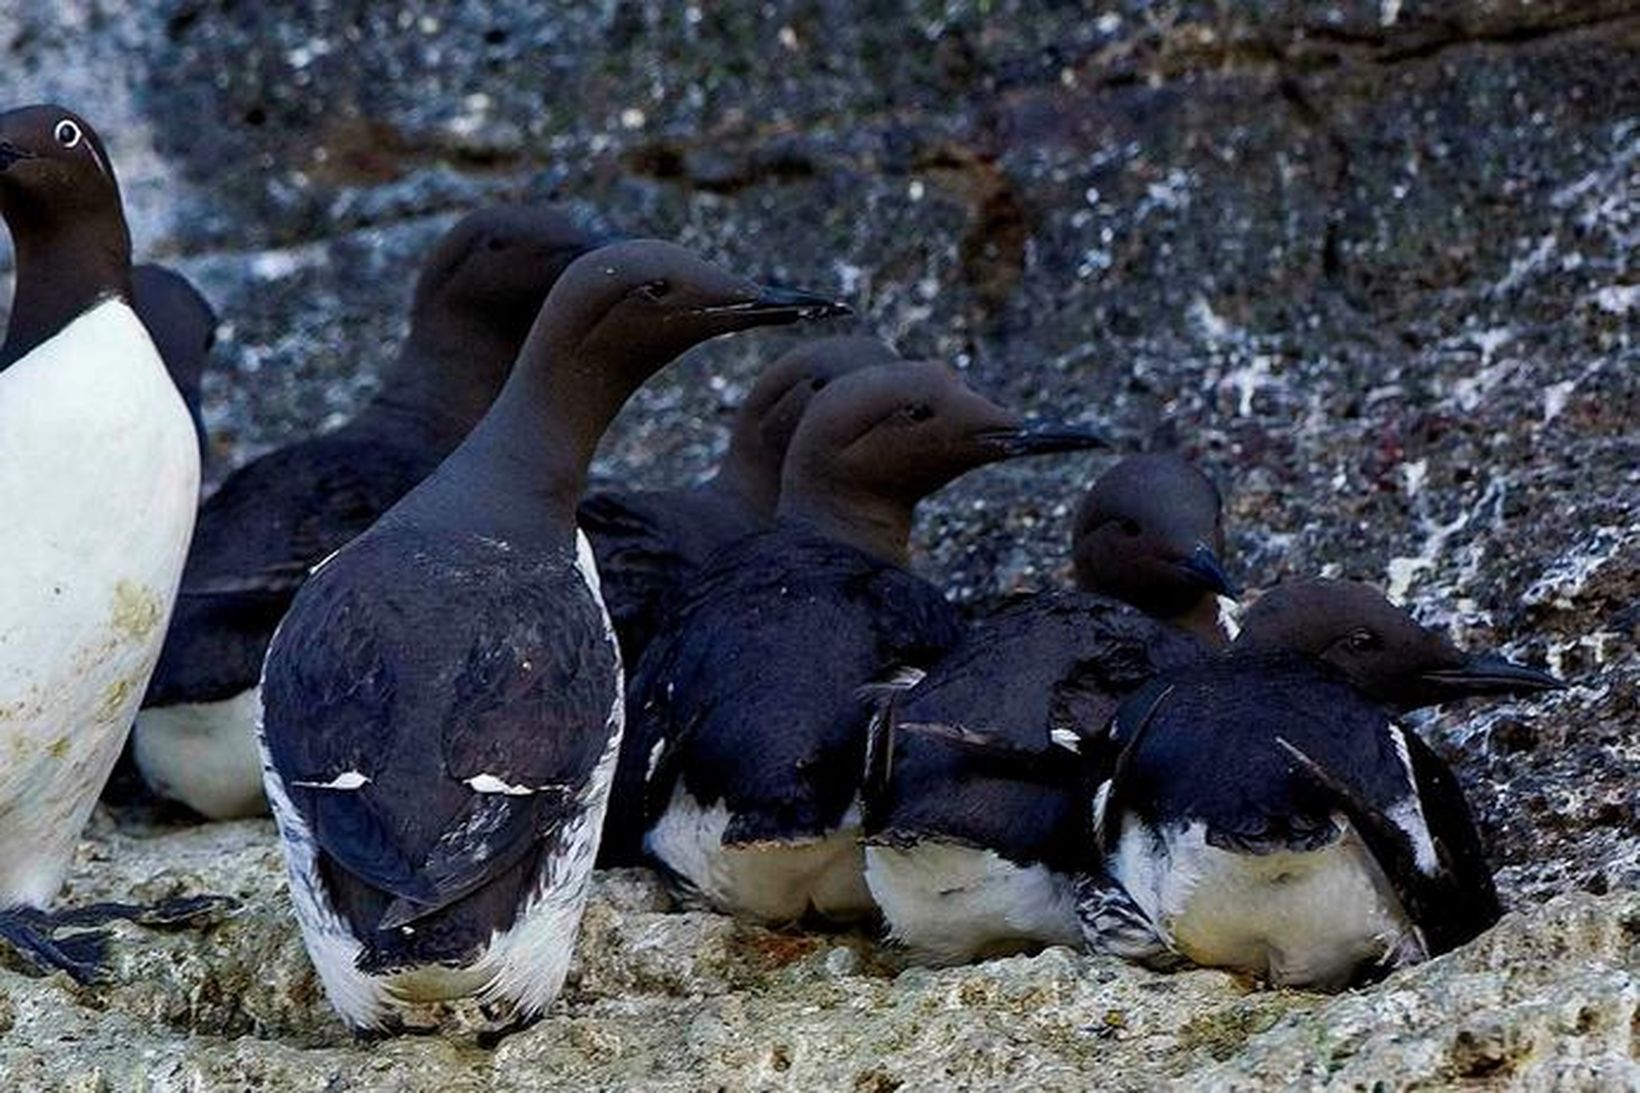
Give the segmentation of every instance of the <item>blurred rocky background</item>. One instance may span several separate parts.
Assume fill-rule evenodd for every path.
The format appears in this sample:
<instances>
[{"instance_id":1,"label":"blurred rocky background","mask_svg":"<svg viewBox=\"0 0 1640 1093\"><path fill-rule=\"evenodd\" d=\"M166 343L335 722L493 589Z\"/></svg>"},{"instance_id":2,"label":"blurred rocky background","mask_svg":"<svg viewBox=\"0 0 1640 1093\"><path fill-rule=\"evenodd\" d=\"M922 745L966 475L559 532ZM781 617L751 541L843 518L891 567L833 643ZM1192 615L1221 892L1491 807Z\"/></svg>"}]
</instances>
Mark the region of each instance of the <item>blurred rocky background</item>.
<instances>
[{"instance_id":1,"label":"blurred rocky background","mask_svg":"<svg viewBox=\"0 0 1640 1093\"><path fill-rule=\"evenodd\" d=\"M858 307L858 328L964 369L974 384L1018 406L1100 423L1127 445L1181 445L1227 493L1236 569L1251 588L1314 572L1371 579L1468 644L1498 647L1563 673L1572 689L1541 701L1436 715L1421 726L1468 786L1515 916L1463 951L1341 998L1259 991L1211 971L1167 978L1063 951L945 972L901 971L894 953L860 940L776 935L703 914L674 914L646 874L616 874L600 884L572 988L541 1025L489 1055L456 1038L354 1047L323 1006L285 908L270 826L256 823L138 838L100 821L67 897L126 890L233 890L247 909L203 936L124 932L117 985L89 992L0 970L0 1088L836 1088L884 1092L1025 1081L1038 1088L1482 1083L1609 1089L1640 1084L1640 710L1640 323L1640 7L1630 0L1072 3L803 0L709 3L301 0L16 0L0 5L0 103L60 100L94 121L117 163L140 257L173 263L198 283L225 320L206 390L213 478L279 442L340 420L366 395L402 330L413 272L426 245L461 213L493 199L559 200L599 226L675 239L758 277L837 289ZM969 601L1064 580L1068 511L1107 456L998 467L966 478L926 508L918 568ZM746 383L792 336L775 333L710 344L639 393L600 453L599 474L638 486L685 482L709 469Z\"/></svg>"}]
</instances>

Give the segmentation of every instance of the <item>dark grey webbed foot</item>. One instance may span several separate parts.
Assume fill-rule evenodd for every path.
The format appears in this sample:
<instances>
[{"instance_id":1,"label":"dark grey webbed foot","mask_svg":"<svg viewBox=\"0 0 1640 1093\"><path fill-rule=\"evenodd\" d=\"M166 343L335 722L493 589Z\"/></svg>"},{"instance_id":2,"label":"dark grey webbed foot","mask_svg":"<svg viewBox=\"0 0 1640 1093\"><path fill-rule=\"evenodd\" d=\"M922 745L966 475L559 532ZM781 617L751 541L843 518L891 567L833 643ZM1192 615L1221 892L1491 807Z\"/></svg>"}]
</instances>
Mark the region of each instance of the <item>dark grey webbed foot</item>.
<instances>
[{"instance_id":1,"label":"dark grey webbed foot","mask_svg":"<svg viewBox=\"0 0 1640 1093\"><path fill-rule=\"evenodd\" d=\"M44 974L63 971L80 985L88 985L105 978L108 934L99 930L73 932L60 937L55 933L61 925L51 914L30 908L14 908L0 912L0 938L10 945L29 966Z\"/></svg>"},{"instance_id":2,"label":"dark grey webbed foot","mask_svg":"<svg viewBox=\"0 0 1640 1093\"><path fill-rule=\"evenodd\" d=\"M48 920L57 926L99 926L115 920L122 920L153 929L195 928L212 925L239 905L232 897L215 895L170 897L152 904L133 904L118 902L106 902L65 909L45 915Z\"/></svg>"}]
</instances>

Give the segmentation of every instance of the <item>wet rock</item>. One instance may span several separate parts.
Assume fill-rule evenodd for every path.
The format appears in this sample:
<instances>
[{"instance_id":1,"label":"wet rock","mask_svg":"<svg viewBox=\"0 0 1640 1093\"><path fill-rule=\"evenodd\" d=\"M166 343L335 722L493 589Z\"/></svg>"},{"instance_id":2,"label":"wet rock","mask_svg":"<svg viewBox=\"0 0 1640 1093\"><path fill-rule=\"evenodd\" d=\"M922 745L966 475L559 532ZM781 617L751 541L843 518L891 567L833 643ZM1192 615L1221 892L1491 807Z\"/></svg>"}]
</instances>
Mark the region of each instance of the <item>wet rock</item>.
<instances>
[{"instance_id":1,"label":"wet rock","mask_svg":"<svg viewBox=\"0 0 1640 1093\"><path fill-rule=\"evenodd\" d=\"M1061 952L940 973L906 969L865 939L776 934L681 910L643 872L602 877L566 998L541 1025L486 1055L458 1037L355 1048L325 1007L283 903L269 828L251 823L143 839L105 824L94 831L66 898L223 890L242 899L237 914L199 934L120 927L116 983L94 992L0 973L0 1085L77 1087L506 1088L510 1083L887 1089L1025 1082L1042 1086L1483 1081L1596 1088L1630 1085L1620 1033L1633 1020L1640 658L1640 353L1635 345L1634 208L1640 169L1640 19L1623 0L1119 5L968 4L569 5L546 17L524 0L411 7L327 0L303 8L177 0L0 5L3 100L59 98L94 119L118 165L140 255L173 262L197 280L227 321L205 391L217 474L276 443L339 420L368 395L397 337L418 255L458 213L489 199L558 199L595 225L670 237L764 278L839 288L859 307L858 327L959 365L977 385L1025 409L1092 421L1125 443L1172 437L1226 488L1235 564L1248 587L1320 572L1373 579L1469 644L1495 647L1564 674L1571 689L1528 702L1442 711L1417 723L1466 784L1516 917L1467 950L1339 999L1252 991L1214 972L1164 978ZM1069 512L1108 456L1083 455L983 470L926 506L915 564L968 603L1065 580ZM636 397L599 453L598 474L641 486L694 480L721 453L728 414L759 367L798 336L789 331L730 339L690 355Z\"/></svg>"}]
</instances>

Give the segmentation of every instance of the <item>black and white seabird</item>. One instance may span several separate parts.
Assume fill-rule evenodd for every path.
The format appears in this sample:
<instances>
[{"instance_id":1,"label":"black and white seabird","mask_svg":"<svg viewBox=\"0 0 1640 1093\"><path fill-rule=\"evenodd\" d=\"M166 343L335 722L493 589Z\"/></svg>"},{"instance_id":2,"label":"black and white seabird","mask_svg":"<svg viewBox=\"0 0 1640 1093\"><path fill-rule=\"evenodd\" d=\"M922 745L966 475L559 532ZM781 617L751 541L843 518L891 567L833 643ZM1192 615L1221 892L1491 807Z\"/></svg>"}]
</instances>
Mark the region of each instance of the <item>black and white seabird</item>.
<instances>
[{"instance_id":1,"label":"black and white seabird","mask_svg":"<svg viewBox=\"0 0 1640 1093\"><path fill-rule=\"evenodd\" d=\"M791 922L810 914L840 922L873 914L858 837L858 801L868 712L856 692L893 666L925 667L960 637L960 617L936 587L906 569L914 508L920 500L967 470L1009 457L1093 447L1100 439L1083 430L1025 426L1017 416L979 396L941 363L883 364L839 378L812 400L785 458L776 527L723 549L692 583L676 615L655 638L636 671L631 697L638 746L653 759L646 848L674 877L721 909L770 922Z\"/></svg>"},{"instance_id":2,"label":"black and white seabird","mask_svg":"<svg viewBox=\"0 0 1640 1093\"><path fill-rule=\"evenodd\" d=\"M131 274L135 309L154 343L193 420L202 458L206 452L206 435L201 408L201 377L215 342L218 318L211 306L193 284L179 272L159 264L145 263L134 266Z\"/></svg>"},{"instance_id":3,"label":"black and white seabird","mask_svg":"<svg viewBox=\"0 0 1640 1093\"><path fill-rule=\"evenodd\" d=\"M1492 656L1468 656L1365 585L1340 580L1279 585L1248 611L1242 635L1226 654L1151 681L1124 704L1110 731L1115 765L1092 803L1097 866L1084 881L1082 917L1090 945L1122 956L1160 965L1183 961L1238 970L1277 985L1337 989L1378 967L1395 967L1450 950L1488 928L1501 914L1495 887L1461 788L1449 769L1415 733L1397 726L1395 717L1413 709L1471 696L1531 694L1562 685L1542 672Z\"/></svg>"},{"instance_id":4,"label":"black and white seabird","mask_svg":"<svg viewBox=\"0 0 1640 1093\"><path fill-rule=\"evenodd\" d=\"M495 406L451 457L371 528L320 566L302 588L271 644L262 683L265 783L287 856L293 900L307 947L335 1009L357 1030L381 1029L418 1005L475 996L527 1020L555 998L568 968L624 726L622 670L589 545L574 523L589 460L603 431L632 392L665 363L699 342L730 332L847 310L819 296L787 289L762 289L665 242L631 241L600 249L573 262L551 293Z\"/></svg>"},{"instance_id":5,"label":"black and white seabird","mask_svg":"<svg viewBox=\"0 0 1640 1093\"><path fill-rule=\"evenodd\" d=\"M607 490L590 493L578 510L578 521L593 545L605 596L627 663L635 665L649 639L667 613L680 586L717 549L751 532L767 529L773 522L785 452L802 414L813 395L837 377L866 366L900 359L891 347L870 336L839 336L809 341L783 355L761 373L736 414L726 452L713 477L692 488L644 492Z\"/></svg>"},{"instance_id":6,"label":"black and white seabird","mask_svg":"<svg viewBox=\"0 0 1640 1093\"><path fill-rule=\"evenodd\" d=\"M1123 698L1153 676L1205 657L1229 636L1214 628L1219 595L1235 593L1223 567L1224 537L1219 492L1204 474L1175 454L1151 454L1126 457L1094 482L1076 516L1073 552L1078 589L1021 597L979 622L910 689L885 701L873 721L873 758L863 800L866 878L892 936L925 963L956 963L1044 944L1081 945L1074 880L1086 850L1087 812L1075 758L1056 749L1101 734ZM1018 757L998 756L994 743L1038 761L1041 776L1018 770Z\"/></svg>"},{"instance_id":7,"label":"black and white seabird","mask_svg":"<svg viewBox=\"0 0 1640 1093\"><path fill-rule=\"evenodd\" d=\"M675 491L593 493L583 500L577 518L593 546L605 600L621 644L624 664L635 665L655 630L672 611L682 588L711 555L731 542L772 525L780 486L781 465L796 427L813 396L838 377L867 366L901 359L888 345L867 336L838 336L809 341L783 355L761 373L736 415L726 455L712 478L697 487ZM649 757L627 736L619 763L598 864L603 867L638 864L642 858L644 783Z\"/></svg>"},{"instance_id":8,"label":"black and white seabird","mask_svg":"<svg viewBox=\"0 0 1640 1093\"><path fill-rule=\"evenodd\" d=\"M131 741L136 764L151 789L216 820L266 811L254 738L255 686L272 632L312 567L368 527L452 452L499 392L548 291L568 264L598 242L563 213L549 207L495 206L468 215L446 234L424 263L413 295L408 336L375 397L343 427L271 452L235 471L201 507L177 609Z\"/></svg>"},{"instance_id":9,"label":"black and white seabird","mask_svg":"<svg viewBox=\"0 0 1640 1093\"><path fill-rule=\"evenodd\" d=\"M199 452L189 415L150 336L132 307L130 239L111 162L98 135L82 117L59 106L37 105L0 113L0 209L15 245L16 290L0 358L0 513L4 513L6 542L0 576L0 892L0 933L39 964L64 968L82 980L95 974L95 946L51 937L49 916L38 913L58 892L85 822L116 759L157 657L180 577L198 498Z\"/></svg>"}]
</instances>

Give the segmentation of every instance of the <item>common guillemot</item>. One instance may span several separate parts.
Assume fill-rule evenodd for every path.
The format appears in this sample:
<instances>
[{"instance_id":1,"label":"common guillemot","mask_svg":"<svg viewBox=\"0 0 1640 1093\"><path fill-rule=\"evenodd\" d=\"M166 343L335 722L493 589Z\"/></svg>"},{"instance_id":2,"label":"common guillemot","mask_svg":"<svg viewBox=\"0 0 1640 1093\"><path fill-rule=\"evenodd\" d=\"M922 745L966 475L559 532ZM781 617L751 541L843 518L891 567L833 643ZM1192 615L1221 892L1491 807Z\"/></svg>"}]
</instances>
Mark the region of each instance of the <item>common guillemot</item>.
<instances>
[{"instance_id":1,"label":"common guillemot","mask_svg":"<svg viewBox=\"0 0 1640 1093\"><path fill-rule=\"evenodd\" d=\"M646 847L679 881L722 909L771 922L791 922L811 913L839 922L869 916L875 909L864 882L857 813L867 713L856 691L892 665L926 666L960 637L960 616L936 587L906 570L913 512L918 501L969 469L1014 456L1089 448L1102 442L1085 430L1026 427L1017 416L977 395L941 363L884 364L841 377L815 398L798 427L785 461L776 527L720 551L694 581L673 620L655 639L637 669L630 697L641 752L652 757Z\"/></svg>"},{"instance_id":2,"label":"common guillemot","mask_svg":"<svg viewBox=\"0 0 1640 1093\"><path fill-rule=\"evenodd\" d=\"M1235 592L1220 560L1224 552L1221 500L1211 480L1176 454L1128 456L1099 477L1078 509L1072 546L1078 589L1020 597L978 623L910 689L883 702L873 721L872 763L863 798L866 877L891 935L924 963L956 963L1045 944L1081 944L1075 894L1077 869L1086 852L1086 803L1076 759L1055 749L1102 733L1123 698L1155 674L1198 661L1229 636L1202 626L1216 617L1218 596ZM993 743L1039 759L1038 774L1020 770L1017 756L999 757Z\"/></svg>"},{"instance_id":3,"label":"common guillemot","mask_svg":"<svg viewBox=\"0 0 1640 1093\"><path fill-rule=\"evenodd\" d=\"M84 118L56 105L37 105L0 113L0 210L14 242L17 279L13 306L0 356L0 509L7 517L5 565L0 573L0 827L0 933L36 964L63 969L82 981L98 974L99 936L54 937L55 925L99 921L88 909L53 916L41 910L59 890L84 824L118 755L160 649L187 550L198 495L199 451L188 412L132 302L130 240L113 167L101 140Z\"/></svg>"},{"instance_id":4,"label":"common guillemot","mask_svg":"<svg viewBox=\"0 0 1640 1093\"><path fill-rule=\"evenodd\" d=\"M692 489L643 493L591 493L578 508L578 521L593 546L605 600L622 647L623 663L635 665L652 634L674 608L680 591L712 554L733 541L772 525L779 492L781 465L797 425L812 398L836 378L863 367L900 359L888 345L867 336L840 336L809 341L783 355L761 373L736 415L727 451L714 477ZM649 757L628 736L619 762L599 862L602 867L637 864L642 858L644 780Z\"/></svg>"},{"instance_id":5,"label":"common guillemot","mask_svg":"<svg viewBox=\"0 0 1640 1093\"><path fill-rule=\"evenodd\" d=\"M422 265L411 307L409 334L375 397L344 427L267 453L233 473L201 508L178 605L132 738L132 756L153 791L215 820L266 812L254 735L255 685L274 629L312 567L369 526L453 450L499 392L549 289L569 263L595 245L598 239L554 208L504 205L479 210L462 219L441 240Z\"/></svg>"},{"instance_id":6,"label":"common guillemot","mask_svg":"<svg viewBox=\"0 0 1640 1093\"><path fill-rule=\"evenodd\" d=\"M1090 945L1159 966L1184 961L1231 968L1279 985L1337 989L1376 967L1395 967L1447 951L1490 926L1500 913L1496 890L1459 783L1419 736L1394 722L1401 712L1463 697L1534 693L1562 686L1553 676L1492 656L1468 656L1364 584L1312 580L1276 587L1248 611L1242 635L1226 654L1153 680L1123 704L1111 729L1112 770L1093 801L1095 860L1083 882L1081 914Z\"/></svg>"},{"instance_id":7,"label":"common guillemot","mask_svg":"<svg viewBox=\"0 0 1640 1093\"><path fill-rule=\"evenodd\" d=\"M758 287L667 243L635 240L602 248L575 261L553 289L495 406L449 459L372 527L320 566L299 593L270 646L261 688L266 786L287 856L293 900L307 947L335 1009L356 1029L381 1029L418 1005L474 997L527 1021L557 995L569 965L623 728L622 669L589 547L573 516L597 440L632 391L676 355L713 336L847 310L811 293Z\"/></svg>"},{"instance_id":8,"label":"common guillemot","mask_svg":"<svg viewBox=\"0 0 1640 1093\"><path fill-rule=\"evenodd\" d=\"M206 435L201 408L201 377L216 339L218 319L210 304L190 281L179 272L159 264L145 263L132 267L133 305L155 345L192 418L203 459L206 454Z\"/></svg>"}]
</instances>

